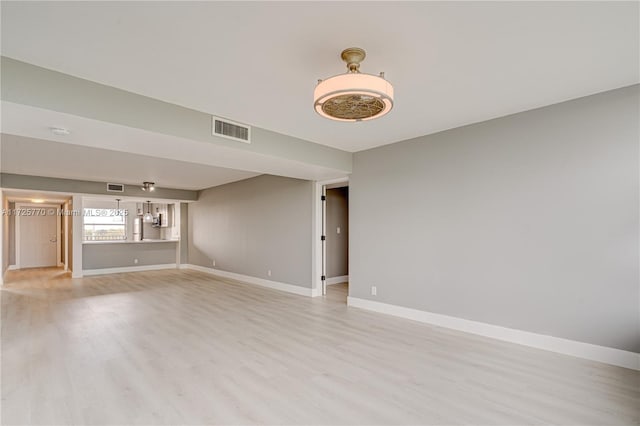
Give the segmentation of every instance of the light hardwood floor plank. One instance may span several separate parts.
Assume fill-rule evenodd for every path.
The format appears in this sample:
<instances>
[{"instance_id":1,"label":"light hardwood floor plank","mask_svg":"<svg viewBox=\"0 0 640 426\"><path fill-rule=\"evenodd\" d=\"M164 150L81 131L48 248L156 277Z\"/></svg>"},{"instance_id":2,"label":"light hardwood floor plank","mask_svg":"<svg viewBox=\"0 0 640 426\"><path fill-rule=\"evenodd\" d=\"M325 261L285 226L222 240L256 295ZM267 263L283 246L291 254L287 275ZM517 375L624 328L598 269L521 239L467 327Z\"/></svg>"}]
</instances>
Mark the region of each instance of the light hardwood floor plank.
<instances>
[{"instance_id":1,"label":"light hardwood floor plank","mask_svg":"<svg viewBox=\"0 0 640 426\"><path fill-rule=\"evenodd\" d=\"M327 297L311 299L233 281L190 270L167 270L108 275L74 279L57 269L9 270L1 294L1 376L1 424L319 424L489 424L493 425L536 424L640 425L640 372L562 355L370 312L346 306L347 284L331 285Z\"/></svg>"}]
</instances>

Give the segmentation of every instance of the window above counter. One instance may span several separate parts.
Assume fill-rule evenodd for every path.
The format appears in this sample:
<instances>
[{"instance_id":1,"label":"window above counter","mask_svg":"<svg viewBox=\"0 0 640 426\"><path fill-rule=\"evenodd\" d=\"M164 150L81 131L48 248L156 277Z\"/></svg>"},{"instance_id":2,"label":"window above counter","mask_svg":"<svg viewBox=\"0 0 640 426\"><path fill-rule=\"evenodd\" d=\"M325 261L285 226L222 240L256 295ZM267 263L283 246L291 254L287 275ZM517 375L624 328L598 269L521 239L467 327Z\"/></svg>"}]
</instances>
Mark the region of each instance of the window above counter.
<instances>
[{"instance_id":1,"label":"window above counter","mask_svg":"<svg viewBox=\"0 0 640 426\"><path fill-rule=\"evenodd\" d=\"M89 208L84 208L83 213L84 241L121 241L127 239L127 218L128 212L124 209L111 209Z\"/></svg>"},{"instance_id":2,"label":"window above counter","mask_svg":"<svg viewBox=\"0 0 640 426\"><path fill-rule=\"evenodd\" d=\"M83 200L83 243L115 242L178 241L180 237L181 221L181 203L168 200L157 200L156 202L124 197L118 203L118 199L109 197L88 197ZM143 216L148 212L152 215L152 221L144 222Z\"/></svg>"}]
</instances>

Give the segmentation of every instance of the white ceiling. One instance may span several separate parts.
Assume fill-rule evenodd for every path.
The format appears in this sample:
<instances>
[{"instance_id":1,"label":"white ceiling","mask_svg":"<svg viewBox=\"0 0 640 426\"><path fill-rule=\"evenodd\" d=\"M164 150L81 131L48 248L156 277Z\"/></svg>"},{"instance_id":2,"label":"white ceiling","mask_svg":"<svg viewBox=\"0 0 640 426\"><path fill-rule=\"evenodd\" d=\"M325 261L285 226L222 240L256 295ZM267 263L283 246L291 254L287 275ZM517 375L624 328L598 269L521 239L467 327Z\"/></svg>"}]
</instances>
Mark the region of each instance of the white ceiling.
<instances>
[{"instance_id":1,"label":"white ceiling","mask_svg":"<svg viewBox=\"0 0 640 426\"><path fill-rule=\"evenodd\" d=\"M281 2L105 2L2 2L2 54L19 60L260 127L350 151L351 152L514 113L639 82L638 2ZM349 46L363 47L368 55L360 70L374 74L383 71L395 87L396 103L393 112L379 120L360 123L336 123L317 116L312 107L312 93L316 80L346 71L339 52Z\"/></svg>"},{"instance_id":2,"label":"white ceiling","mask_svg":"<svg viewBox=\"0 0 640 426\"><path fill-rule=\"evenodd\" d=\"M29 175L141 185L143 181L154 181L158 187L198 190L256 176L258 174L243 171L128 153L38 139L1 134L1 170L5 173L11 173Z\"/></svg>"},{"instance_id":3,"label":"white ceiling","mask_svg":"<svg viewBox=\"0 0 640 426\"><path fill-rule=\"evenodd\" d=\"M99 180L98 176L108 176L117 178L119 182L126 183L123 179L133 179L133 183L148 180L156 182L160 186L185 189L200 189L243 179L265 173L310 180L324 180L344 176L344 172L297 161L245 151L115 124L25 105L2 101L0 105L2 129L2 171L8 172L74 179ZM29 145L4 148L4 139L10 139L14 134L31 139L45 140L73 145L69 147L60 147L52 153L45 143L41 149ZM102 150L107 149L105 156L80 157L82 150L72 149L76 145ZM61 126L72 130L70 135L57 136L50 132L50 126ZM14 157L21 158L15 162L4 155L14 149ZM143 158L145 166L141 160L134 168L132 158ZM100 165L94 166L95 158L106 164L104 168Z\"/></svg>"},{"instance_id":4,"label":"white ceiling","mask_svg":"<svg viewBox=\"0 0 640 426\"><path fill-rule=\"evenodd\" d=\"M39 200L43 201L43 204L62 204L71 198L71 194L65 194L50 192L23 190L3 190L3 196L6 197L10 202L27 203L32 203L32 200Z\"/></svg>"}]
</instances>

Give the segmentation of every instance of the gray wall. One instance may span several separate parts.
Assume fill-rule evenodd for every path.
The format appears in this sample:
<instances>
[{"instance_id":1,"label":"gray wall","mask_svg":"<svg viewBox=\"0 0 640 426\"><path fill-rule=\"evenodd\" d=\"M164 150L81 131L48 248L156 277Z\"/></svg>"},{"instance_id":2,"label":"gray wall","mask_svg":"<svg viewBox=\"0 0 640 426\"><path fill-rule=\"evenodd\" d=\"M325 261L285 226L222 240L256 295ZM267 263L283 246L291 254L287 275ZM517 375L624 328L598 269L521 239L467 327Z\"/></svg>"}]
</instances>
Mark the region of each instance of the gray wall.
<instances>
[{"instance_id":1,"label":"gray wall","mask_svg":"<svg viewBox=\"0 0 640 426\"><path fill-rule=\"evenodd\" d=\"M3 218L4 235L3 248L3 271L6 270L9 265L15 265L16 259L16 244L15 215L5 215ZM3 208L10 210L15 210L15 202L9 202L5 197L3 204Z\"/></svg>"},{"instance_id":2,"label":"gray wall","mask_svg":"<svg viewBox=\"0 0 640 426\"><path fill-rule=\"evenodd\" d=\"M350 273L350 296L606 346L640 352L639 227L639 85L625 88L354 154L354 171L350 179L351 254ZM369 294L372 285L377 286L377 298Z\"/></svg>"},{"instance_id":3,"label":"gray wall","mask_svg":"<svg viewBox=\"0 0 640 426\"><path fill-rule=\"evenodd\" d=\"M106 195L114 199L120 196L137 197L144 200L157 198L183 200L197 200L197 191L178 189L156 187L152 193L142 191L140 185L125 185L125 190L121 193L107 191L107 182L88 181L37 176L5 173L0 173L0 178L3 188L35 190L89 194Z\"/></svg>"},{"instance_id":4,"label":"gray wall","mask_svg":"<svg viewBox=\"0 0 640 426\"><path fill-rule=\"evenodd\" d=\"M176 254L177 242L161 242L157 243L121 243L83 244L83 270L110 268L168 264L176 264ZM133 262L137 257L138 263Z\"/></svg>"},{"instance_id":5,"label":"gray wall","mask_svg":"<svg viewBox=\"0 0 640 426\"><path fill-rule=\"evenodd\" d=\"M348 265L349 234L348 221L348 187L329 189L326 192L326 239L327 243L326 258L326 270L328 278L335 277L344 276L349 274ZM339 226L340 234L336 233Z\"/></svg>"},{"instance_id":6,"label":"gray wall","mask_svg":"<svg viewBox=\"0 0 640 426\"><path fill-rule=\"evenodd\" d=\"M208 189L201 192L198 201L188 206L188 225L189 263L211 268L215 259L216 269L311 288L312 185L309 181L265 175ZM266 274L269 269L273 272L271 278Z\"/></svg>"}]
</instances>

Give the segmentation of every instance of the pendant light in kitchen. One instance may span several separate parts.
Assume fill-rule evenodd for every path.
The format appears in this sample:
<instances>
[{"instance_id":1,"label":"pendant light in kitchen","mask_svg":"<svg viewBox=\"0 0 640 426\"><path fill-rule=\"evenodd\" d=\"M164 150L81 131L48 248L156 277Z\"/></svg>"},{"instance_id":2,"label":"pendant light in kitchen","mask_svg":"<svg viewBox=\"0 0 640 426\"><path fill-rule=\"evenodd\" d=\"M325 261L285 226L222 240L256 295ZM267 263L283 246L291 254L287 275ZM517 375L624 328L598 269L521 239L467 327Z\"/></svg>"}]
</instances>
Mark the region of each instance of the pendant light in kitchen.
<instances>
[{"instance_id":1,"label":"pendant light in kitchen","mask_svg":"<svg viewBox=\"0 0 640 426\"><path fill-rule=\"evenodd\" d=\"M153 216L151 212L150 201L147 201L147 212L144 214L143 219L144 222L149 223L153 222Z\"/></svg>"}]
</instances>

